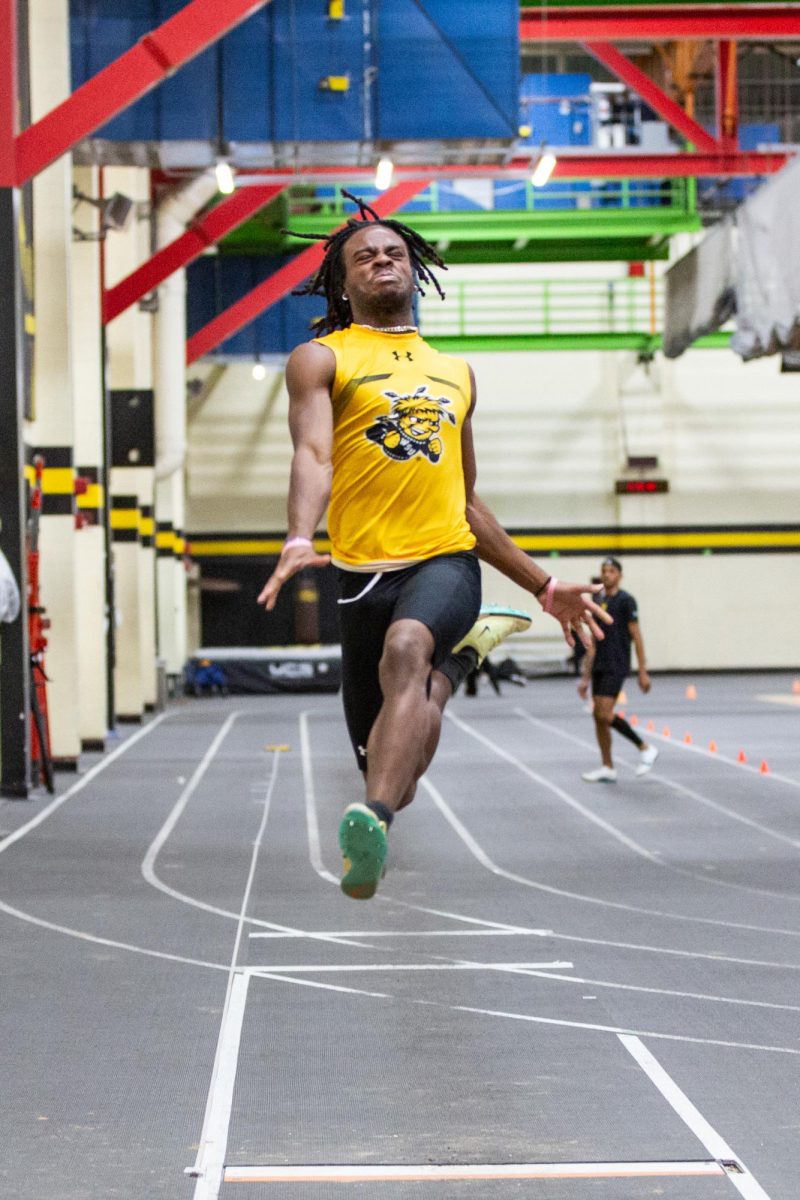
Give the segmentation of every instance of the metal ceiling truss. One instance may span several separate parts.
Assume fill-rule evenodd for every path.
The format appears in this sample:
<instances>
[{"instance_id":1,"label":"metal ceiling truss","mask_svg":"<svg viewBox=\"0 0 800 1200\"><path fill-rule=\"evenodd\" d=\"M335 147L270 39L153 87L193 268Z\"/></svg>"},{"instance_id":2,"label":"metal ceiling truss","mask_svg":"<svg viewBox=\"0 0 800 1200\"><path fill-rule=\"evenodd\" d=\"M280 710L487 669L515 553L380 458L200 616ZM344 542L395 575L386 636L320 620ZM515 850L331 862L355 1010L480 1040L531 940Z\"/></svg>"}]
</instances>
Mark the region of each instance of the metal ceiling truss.
<instances>
[{"instance_id":1,"label":"metal ceiling truss","mask_svg":"<svg viewBox=\"0 0 800 1200\"><path fill-rule=\"evenodd\" d=\"M696 8L632 5L611 8L577 7L522 15L519 29L524 40L581 42L700 150L693 154L560 154L554 179L763 175L779 170L787 158L781 153L740 153L736 148L737 107L734 39L800 40L800 14L783 6ZM0 187L16 187L29 180L271 0L192 0L38 121L21 131L17 129L16 0L0 0L0 37L7 49L0 87ZM333 166L298 171L266 170L250 177L243 194L223 203L104 296L104 319L108 321L267 202L279 187L302 181L371 178L372 169L356 170ZM719 122L716 139L700 128L670 97L609 43L628 38L651 41L709 37L722 42L718 51ZM188 345L188 362L195 361L280 299L318 266L322 247L311 247L195 335ZM453 164L445 168L415 164L396 168L396 186L382 195L374 206L385 214L399 208L435 178L524 177L530 171L530 159L517 157L503 165Z\"/></svg>"},{"instance_id":2,"label":"metal ceiling truss","mask_svg":"<svg viewBox=\"0 0 800 1200\"><path fill-rule=\"evenodd\" d=\"M186 232L153 255L150 259L113 287L106 290L103 297L103 323L107 324L162 283L174 272L184 267L267 205L283 191L283 185L262 185L236 191L189 225Z\"/></svg>"},{"instance_id":3,"label":"metal ceiling truss","mask_svg":"<svg viewBox=\"0 0 800 1200\"><path fill-rule=\"evenodd\" d=\"M576 147L558 147L558 159L551 178L555 180L650 178L737 177L759 176L775 173L786 164L788 156L785 152L727 152L714 140L714 151L701 153L642 153L634 148L601 153ZM424 174L428 180L477 179L525 180L531 176L532 157L517 155L503 165L482 164L442 165L433 163L395 164L395 180L410 179ZM238 186L270 183L297 184L342 182L355 184L374 181L375 170L370 167L352 167L332 164L311 166L294 170L280 167L237 172Z\"/></svg>"},{"instance_id":4,"label":"metal ceiling truss","mask_svg":"<svg viewBox=\"0 0 800 1200\"><path fill-rule=\"evenodd\" d=\"M795 5L726 4L722 6L704 5L628 5L601 7L575 5L568 8L523 10L520 22L520 36L523 41L550 42L592 42L701 40L706 39L772 41L779 40L800 41L800 13Z\"/></svg>"},{"instance_id":5,"label":"metal ceiling truss","mask_svg":"<svg viewBox=\"0 0 800 1200\"><path fill-rule=\"evenodd\" d=\"M780 156L778 162L739 153L736 40L800 40L800 13L797 6L683 6L663 4L658 6L560 7L554 13L542 8L537 13L523 12L520 23L521 39L543 43L561 40L576 41L690 142L705 158L696 157L697 175L768 174L784 165L787 158ZM716 43L716 82L717 120L716 137L707 132L681 106L612 43L626 40L649 41L673 41L711 39ZM667 174L684 174L685 166L676 164Z\"/></svg>"},{"instance_id":6,"label":"metal ceiling truss","mask_svg":"<svg viewBox=\"0 0 800 1200\"><path fill-rule=\"evenodd\" d=\"M38 121L19 133L17 129L17 37L16 0L0 0L0 39L5 46L3 70L0 74L0 186L14 187L27 182L81 141L261 8L271 0L192 0Z\"/></svg>"}]
</instances>

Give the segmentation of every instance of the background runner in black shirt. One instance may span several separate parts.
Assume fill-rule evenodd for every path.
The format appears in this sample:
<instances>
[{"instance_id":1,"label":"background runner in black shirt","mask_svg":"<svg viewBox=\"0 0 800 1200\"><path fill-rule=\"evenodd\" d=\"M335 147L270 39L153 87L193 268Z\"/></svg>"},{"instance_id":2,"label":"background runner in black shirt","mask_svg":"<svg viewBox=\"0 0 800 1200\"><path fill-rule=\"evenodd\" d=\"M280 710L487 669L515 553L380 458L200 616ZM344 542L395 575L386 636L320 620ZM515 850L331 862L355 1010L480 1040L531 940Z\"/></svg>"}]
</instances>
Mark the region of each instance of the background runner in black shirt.
<instances>
[{"instance_id":1,"label":"background runner in black shirt","mask_svg":"<svg viewBox=\"0 0 800 1200\"><path fill-rule=\"evenodd\" d=\"M645 693L650 692L651 682L646 666L644 647L639 624L637 604L633 596L621 588L622 566L616 558L606 558L601 567L602 591L595 600L613 619L613 624L606 628L604 639L595 643L585 657L581 682L578 689L582 698L586 698L591 678L595 730L602 761L600 768L583 773L582 778L588 782L616 782L611 747L611 730L615 730L637 746L640 753L635 775L641 776L651 769L658 755L657 749L643 741L623 717L613 714L616 699L631 668L631 643L636 651L639 688Z\"/></svg>"}]
</instances>

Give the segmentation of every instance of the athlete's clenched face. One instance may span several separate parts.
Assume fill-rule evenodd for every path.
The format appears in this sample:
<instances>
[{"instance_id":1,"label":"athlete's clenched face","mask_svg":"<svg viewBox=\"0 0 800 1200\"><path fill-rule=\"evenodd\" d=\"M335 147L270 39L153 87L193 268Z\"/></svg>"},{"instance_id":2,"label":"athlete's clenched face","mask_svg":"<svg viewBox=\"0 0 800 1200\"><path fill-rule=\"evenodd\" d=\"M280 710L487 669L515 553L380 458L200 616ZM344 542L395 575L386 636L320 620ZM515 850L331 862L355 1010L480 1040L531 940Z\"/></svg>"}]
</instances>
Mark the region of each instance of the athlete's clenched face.
<instances>
[{"instance_id":1,"label":"athlete's clenched face","mask_svg":"<svg viewBox=\"0 0 800 1200\"><path fill-rule=\"evenodd\" d=\"M343 247L343 259L345 270L345 287L356 321L359 314L368 315L372 311L378 314L409 309L414 289L414 278L407 247L401 236L389 228L375 224L352 235Z\"/></svg>"}]
</instances>

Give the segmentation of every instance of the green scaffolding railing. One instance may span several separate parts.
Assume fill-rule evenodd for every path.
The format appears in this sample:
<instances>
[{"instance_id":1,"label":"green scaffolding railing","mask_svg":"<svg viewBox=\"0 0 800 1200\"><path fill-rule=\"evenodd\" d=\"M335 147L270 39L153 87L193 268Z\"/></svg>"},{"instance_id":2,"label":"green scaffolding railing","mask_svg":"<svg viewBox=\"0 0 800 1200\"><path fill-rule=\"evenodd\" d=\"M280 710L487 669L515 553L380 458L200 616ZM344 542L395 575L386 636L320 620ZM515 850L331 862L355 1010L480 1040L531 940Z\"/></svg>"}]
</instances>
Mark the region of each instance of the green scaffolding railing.
<instances>
[{"instance_id":1,"label":"green scaffolding railing","mask_svg":"<svg viewBox=\"0 0 800 1200\"><path fill-rule=\"evenodd\" d=\"M487 214L508 211L546 213L575 211L664 210L688 213L696 211L696 183L695 179L666 178L569 181L555 182L536 188L527 180L490 180L472 181L470 194L476 206L466 207L454 183L434 181L401 211L408 213L472 213L478 218ZM354 206L341 195L342 184L332 183L323 186L293 187L288 202L290 215L294 217L314 214L318 218L340 218ZM354 190L369 203L380 194L372 187L359 186Z\"/></svg>"},{"instance_id":2,"label":"green scaffolding railing","mask_svg":"<svg viewBox=\"0 0 800 1200\"><path fill-rule=\"evenodd\" d=\"M496 335L540 335L637 333L651 336L660 332L663 324L663 284L652 272L646 277L531 279L522 280L446 282L446 297L444 301L431 292L419 304L420 325L423 336L469 338Z\"/></svg>"}]
</instances>

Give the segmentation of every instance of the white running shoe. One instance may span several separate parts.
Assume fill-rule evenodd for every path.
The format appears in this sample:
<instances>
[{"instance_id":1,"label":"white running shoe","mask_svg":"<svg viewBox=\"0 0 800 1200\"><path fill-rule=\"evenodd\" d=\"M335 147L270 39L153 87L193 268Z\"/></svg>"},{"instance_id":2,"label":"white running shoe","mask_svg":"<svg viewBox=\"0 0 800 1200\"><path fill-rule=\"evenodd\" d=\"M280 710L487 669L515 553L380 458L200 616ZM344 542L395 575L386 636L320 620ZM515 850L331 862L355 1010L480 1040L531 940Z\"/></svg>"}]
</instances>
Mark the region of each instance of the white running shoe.
<instances>
[{"instance_id":1,"label":"white running shoe","mask_svg":"<svg viewBox=\"0 0 800 1200\"><path fill-rule=\"evenodd\" d=\"M464 639L453 648L453 654L469 646L474 649L478 657L477 667L481 665L486 656L511 634L524 631L530 627L532 620L529 614L512 608L501 606L486 605L481 607L479 617Z\"/></svg>"},{"instance_id":2,"label":"white running shoe","mask_svg":"<svg viewBox=\"0 0 800 1200\"><path fill-rule=\"evenodd\" d=\"M658 749L654 746L649 746L640 752L639 759L639 763L635 769L635 773L636 777L640 777L648 773L654 765L659 755Z\"/></svg>"},{"instance_id":3,"label":"white running shoe","mask_svg":"<svg viewBox=\"0 0 800 1200\"><path fill-rule=\"evenodd\" d=\"M604 765L594 770L582 773L582 779L587 782L594 783L612 783L617 781L617 771Z\"/></svg>"}]
</instances>

